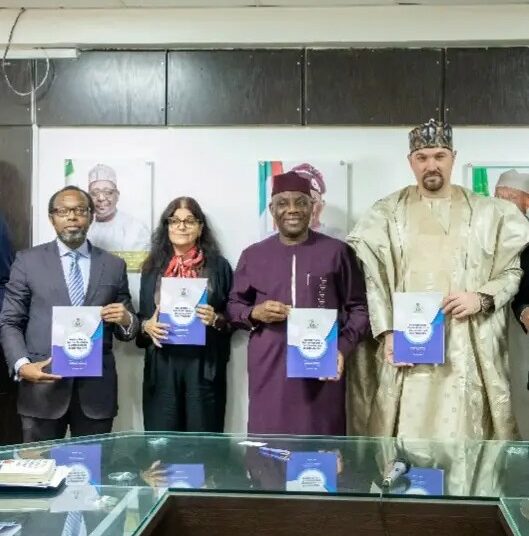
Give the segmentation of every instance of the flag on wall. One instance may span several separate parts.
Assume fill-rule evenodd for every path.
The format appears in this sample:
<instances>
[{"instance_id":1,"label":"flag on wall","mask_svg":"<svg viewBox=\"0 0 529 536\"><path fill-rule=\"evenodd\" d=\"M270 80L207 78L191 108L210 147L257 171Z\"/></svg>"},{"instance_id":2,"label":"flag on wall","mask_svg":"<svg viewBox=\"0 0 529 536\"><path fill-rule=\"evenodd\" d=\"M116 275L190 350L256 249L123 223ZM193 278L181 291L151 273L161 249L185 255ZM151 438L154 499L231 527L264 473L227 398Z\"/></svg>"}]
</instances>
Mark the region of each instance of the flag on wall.
<instances>
[{"instance_id":1,"label":"flag on wall","mask_svg":"<svg viewBox=\"0 0 529 536\"><path fill-rule=\"evenodd\" d=\"M66 185L70 185L75 184L74 177L74 169L73 160L71 159L65 159L64 162L64 169L65 183Z\"/></svg>"},{"instance_id":2,"label":"flag on wall","mask_svg":"<svg viewBox=\"0 0 529 536\"><path fill-rule=\"evenodd\" d=\"M479 195L486 196L490 196L489 189L489 184L488 179L487 168L483 167L472 167L472 188L473 192Z\"/></svg>"}]
</instances>

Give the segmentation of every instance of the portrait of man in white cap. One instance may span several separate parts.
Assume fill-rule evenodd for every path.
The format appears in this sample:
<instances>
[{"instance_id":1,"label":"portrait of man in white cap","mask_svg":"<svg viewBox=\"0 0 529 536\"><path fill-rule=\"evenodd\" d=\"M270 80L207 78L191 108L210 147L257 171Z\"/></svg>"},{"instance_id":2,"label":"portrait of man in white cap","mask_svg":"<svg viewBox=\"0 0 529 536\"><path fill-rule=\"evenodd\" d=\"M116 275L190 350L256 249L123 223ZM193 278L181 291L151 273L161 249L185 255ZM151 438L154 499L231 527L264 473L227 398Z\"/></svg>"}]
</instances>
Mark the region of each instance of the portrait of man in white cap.
<instances>
[{"instance_id":1,"label":"portrait of man in white cap","mask_svg":"<svg viewBox=\"0 0 529 536\"><path fill-rule=\"evenodd\" d=\"M500 175L495 188L495 197L510 201L516 205L524 215L528 216L529 206L529 173L521 173L514 169L510 169Z\"/></svg>"},{"instance_id":2,"label":"portrait of man in white cap","mask_svg":"<svg viewBox=\"0 0 529 536\"><path fill-rule=\"evenodd\" d=\"M106 250L131 252L148 250L150 241L150 231L144 223L132 215L118 208L120 193L118 186L117 175L113 167L105 164L99 163L88 171L88 191L95 205L94 220L87 237L96 245Z\"/></svg>"},{"instance_id":3,"label":"portrait of man in white cap","mask_svg":"<svg viewBox=\"0 0 529 536\"><path fill-rule=\"evenodd\" d=\"M520 266L523 272L517 293L510 304L515 319L523 331L510 321L508 339L509 351L512 356L511 363L512 371L513 392L520 392L523 387L523 379L527 373L527 340L526 336L529 326L529 248L525 248L520 255ZM500 174L495 189L495 197L509 201L516 205L525 216L529 218L529 173L521 172L515 169L510 169ZM529 389L529 379L526 387Z\"/></svg>"}]
</instances>

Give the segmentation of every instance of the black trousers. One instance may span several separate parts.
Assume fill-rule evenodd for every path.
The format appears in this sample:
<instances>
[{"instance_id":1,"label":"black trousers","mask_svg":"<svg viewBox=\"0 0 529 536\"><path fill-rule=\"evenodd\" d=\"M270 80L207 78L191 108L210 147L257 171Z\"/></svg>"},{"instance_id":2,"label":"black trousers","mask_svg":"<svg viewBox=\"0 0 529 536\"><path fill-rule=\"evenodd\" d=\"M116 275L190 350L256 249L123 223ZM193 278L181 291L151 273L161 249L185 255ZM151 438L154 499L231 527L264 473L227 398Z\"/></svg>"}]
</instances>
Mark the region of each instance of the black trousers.
<instances>
[{"instance_id":1,"label":"black trousers","mask_svg":"<svg viewBox=\"0 0 529 536\"><path fill-rule=\"evenodd\" d=\"M202 347L195 348L174 346L168 347L152 356L155 361L150 369L154 377L152 382L144 380L144 396L143 400L144 418L145 431L223 432L226 398L226 364L219 364L215 380L204 379Z\"/></svg>"},{"instance_id":2,"label":"black trousers","mask_svg":"<svg viewBox=\"0 0 529 536\"><path fill-rule=\"evenodd\" d=\"M22 433L20 417L17 412L17 383L10 378L8 370L2 350L0 348L0 445L13 444L22 442Z\"/></svg>"},{"instance_id":3,"label":"black trousers","mask_svg":"<svg viewBox=\"0 0 529 536\"><path fill-rule=\"evenodd\" d=\"M92 419L86 416L83 411L80 404L78 392L77 384L74 380L70 405L66 413L60 419L45 419L21 415L23 439L24 443L31 442L51 440L64 438L69 425L70 431L72 437L110 433L112 428L113 419Z\"/></svg>"}]
</instances>

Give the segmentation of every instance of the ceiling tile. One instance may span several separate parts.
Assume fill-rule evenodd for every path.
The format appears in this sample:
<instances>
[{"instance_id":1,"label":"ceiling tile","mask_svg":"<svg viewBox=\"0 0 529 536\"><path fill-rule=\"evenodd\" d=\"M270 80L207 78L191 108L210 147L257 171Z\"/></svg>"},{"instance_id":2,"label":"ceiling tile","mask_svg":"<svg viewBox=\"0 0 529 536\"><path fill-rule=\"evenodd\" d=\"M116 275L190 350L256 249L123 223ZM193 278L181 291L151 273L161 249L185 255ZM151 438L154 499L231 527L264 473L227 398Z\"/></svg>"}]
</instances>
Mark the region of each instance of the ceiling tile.
<instances>
[{"instance_id":1,"label":"ceiling tile","mask_svg":"<svg viewBox=\"0 0 529 536\"><path fill-rule=\"evenodd\" d=\"M60 8L121 8L126 6L119 0L2 0L2 8L19 8L24 7L28 9L41 8L51 9Z\"/></svg>"},{"instance_id":2,"label":"ceiling tile","mask_svg":"<svg viewBox=\"0 0 529 536\"><path fill-rule=\"evenodd\" d=\"M122 0L126 7L159 8L159 7L176 8L211 8L234 7L245 7L249 6L254 7L256 6L256 0Z\"/></svg>"}]
</instances>

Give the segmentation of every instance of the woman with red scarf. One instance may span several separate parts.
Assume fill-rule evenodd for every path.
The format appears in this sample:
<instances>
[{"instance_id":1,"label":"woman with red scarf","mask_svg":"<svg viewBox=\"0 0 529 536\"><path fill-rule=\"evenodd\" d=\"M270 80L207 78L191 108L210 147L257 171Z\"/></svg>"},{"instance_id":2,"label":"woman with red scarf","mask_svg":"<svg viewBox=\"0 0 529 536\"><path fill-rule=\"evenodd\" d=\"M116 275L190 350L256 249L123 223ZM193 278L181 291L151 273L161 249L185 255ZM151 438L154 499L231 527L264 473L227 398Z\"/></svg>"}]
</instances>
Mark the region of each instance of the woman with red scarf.
<instances>
[{"instance_id":1,"label":"woman with red scarf","mask_svg":"<svg viewBox=\"0 0 529 536\"><path fill-rule=\"evenodd\" d=\"M145 360L143 394L144 426L146 430L208 432L223 432L226 397L226 366L229 359L231 329L224 315L229 292L232 284L232 270L228 262L221 254L206 217L198 203L190 197L181 197L172 201L163 212L160 222L153 235L151 250L142 268L139 314L141 329L137 337L137 345L145 350ZM183 345L163 345L163 339L167 334L166 325L158 322L160 287L162 277L208 278L208 305L197 307L197 315L207 327L205 346Z\"/></svg>"}]
</instances>

